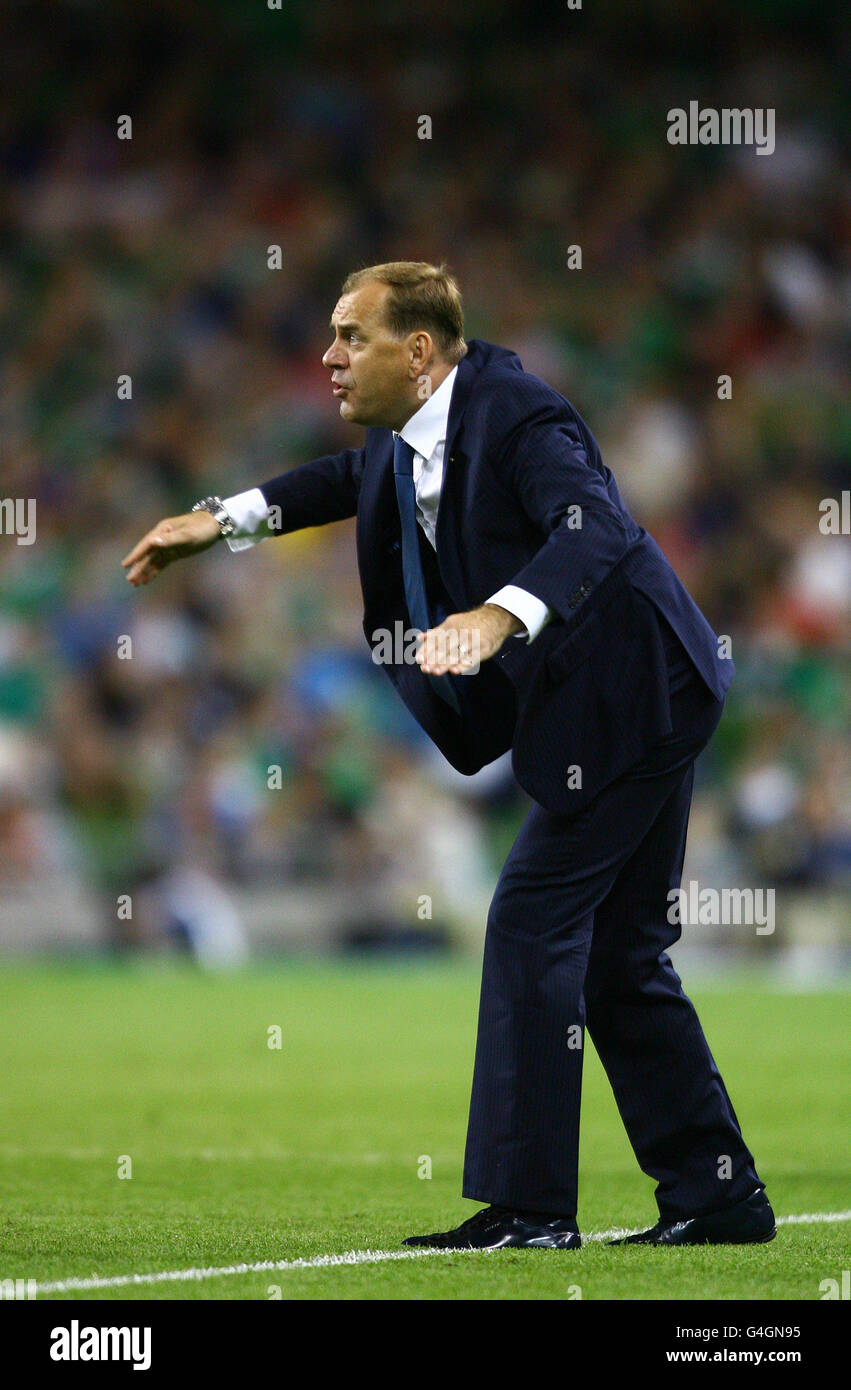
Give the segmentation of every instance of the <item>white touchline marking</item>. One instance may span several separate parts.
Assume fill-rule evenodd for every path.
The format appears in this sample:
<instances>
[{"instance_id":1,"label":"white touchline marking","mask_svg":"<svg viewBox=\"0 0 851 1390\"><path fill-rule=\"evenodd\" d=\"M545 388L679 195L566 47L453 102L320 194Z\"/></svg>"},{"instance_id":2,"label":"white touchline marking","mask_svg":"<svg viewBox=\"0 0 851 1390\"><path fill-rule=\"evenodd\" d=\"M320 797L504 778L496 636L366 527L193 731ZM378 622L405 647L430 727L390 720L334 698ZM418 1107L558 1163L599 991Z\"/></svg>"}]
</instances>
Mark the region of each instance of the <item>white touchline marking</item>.
<instances>
[{"instance_id":1,"label":"white touchline marking","mask_svg":"<svg viewBox=\"0 0 851 1390\"><path fill-rule=\"evenodd\" d=\"M851 1219L851 1211L833 1213L816 1213L792 1215L777 1218L776 1225L844 1222Z\"/></svg>"},{"instance_id":2,"label":"white touchline marking","mask_svg":"<svg viewBox=\"0 0 851 1390\"><path fill-rule=\"evenodd\" d=\"M235 1275L370 1264L391 1261L409 1260L438 1255L466 1255L492 1253L472 1250L444 1250L428 1248L397 1251L378 1251L364 1250L289 1260L255 1262L219 1267L204 1267L106 1277L69 1278L65 1280L37 1284L37 1296L54 1293L85 1292L100 1289L199 1281ZM777 1225L836 1223L851 1220L851 1210L841 1212L800 1214L777 1217ZM628 1229L615 1228L607 1231L583 1234L583 1243L599 1242L637 1233Z\"/></svg>"},{"instance_id":3,"label":"white touchline marking","mask_svg":"<svg viewBox=\"0 0 851 1390\"><path fill-rule=\"evenodd\" d=\"M290 1270L355 1265L388 1261L417 1259L425 1255L452 1253L475 1253L460 1251L450 1252L426 1248L400 1251L356 1251L290 1260L256 1262L222 1267L193 1268L176 1271L158 1272L107 1277L75 1278L37 1285L38 1294L79 1291L139 1285L149 1285L170 1282L190 1282L247 1273L281 1272Z\"/></svg>"}]
</instances>

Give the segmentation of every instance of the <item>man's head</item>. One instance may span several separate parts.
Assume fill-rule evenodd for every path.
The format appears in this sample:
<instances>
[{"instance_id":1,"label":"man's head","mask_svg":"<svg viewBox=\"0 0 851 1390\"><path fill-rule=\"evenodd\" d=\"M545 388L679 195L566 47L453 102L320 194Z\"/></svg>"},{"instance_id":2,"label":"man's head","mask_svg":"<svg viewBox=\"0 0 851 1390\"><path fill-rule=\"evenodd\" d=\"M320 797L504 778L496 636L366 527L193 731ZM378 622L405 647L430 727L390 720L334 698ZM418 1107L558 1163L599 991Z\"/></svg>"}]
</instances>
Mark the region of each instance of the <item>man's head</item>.
<instances>
[{"instance_id":1,"label":"man's head","mask_svg":"<svg viewBox=\"0 0 851 1390\"><path fill-rule=\"evenodd\" d=\"M400 429L465 354L461 300L457 286L444 267L421 262L392 262L356 271L347 277L331 320L334 341L323 357L323 364L332 369L333 391L340 401L340 414L345 420L362 425Z\"/></svg>"}]
</instances>

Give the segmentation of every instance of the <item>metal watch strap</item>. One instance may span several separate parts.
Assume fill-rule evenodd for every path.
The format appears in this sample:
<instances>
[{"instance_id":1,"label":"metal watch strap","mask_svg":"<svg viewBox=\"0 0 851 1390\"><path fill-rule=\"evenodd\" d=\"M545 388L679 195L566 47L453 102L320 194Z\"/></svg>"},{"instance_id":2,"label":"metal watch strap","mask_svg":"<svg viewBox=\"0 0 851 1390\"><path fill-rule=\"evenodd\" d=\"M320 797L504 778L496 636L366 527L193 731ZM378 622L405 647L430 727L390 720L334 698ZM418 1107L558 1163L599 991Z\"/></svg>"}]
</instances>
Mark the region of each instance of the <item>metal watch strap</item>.
<instances>
[{"instance_id":1,"label":"metal watch strap","mask_svg":"<svg viewBox=\"0 0 851 1390\"><path fill-rule=\"evenodd\" d=\"M222 537L232 536L236 529L236 524L225 508L221 498L217 496L209 496L199 501L192 507L192 511L207 510L218 523Z\"/></svg>"}]
</instances>

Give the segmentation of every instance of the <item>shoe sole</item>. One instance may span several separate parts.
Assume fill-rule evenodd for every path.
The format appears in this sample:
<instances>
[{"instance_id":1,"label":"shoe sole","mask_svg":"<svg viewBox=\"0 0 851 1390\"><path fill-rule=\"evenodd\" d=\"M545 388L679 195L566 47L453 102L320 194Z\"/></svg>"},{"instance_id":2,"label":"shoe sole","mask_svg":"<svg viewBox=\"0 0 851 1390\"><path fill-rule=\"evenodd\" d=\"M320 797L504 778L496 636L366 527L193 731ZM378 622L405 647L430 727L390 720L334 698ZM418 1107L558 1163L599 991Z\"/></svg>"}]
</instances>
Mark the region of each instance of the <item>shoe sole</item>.
<instances>
[{"instance_id":1,"label":"shoe sole","mask_svg":"<svg viewBox=\"0 0 851 1390\"><path fill-rule=\"evenodd\" d=\"M731 1246L769 1243L776 1237L777 1231L776 1227L768 1234L741 1239L725 1240L701 1240L667 1241L660 1240L646 1241L638 1241L621 1238L607 1242L610 1246L622 1246L626 1245L671 1248L680 1248L710 1246Z\"/></svg>"},{"instance_id":2,"label":"shoe sole","mask_svg":"<svg viewBox=\"0 0 851 1390\"><path fill-rule=\"evenodd\" d=\"M406 1239L401 1244L410 1248L426 1248L452 1250L484 1250L492 1252L505 1249L545 1249L567 1251L577 1250L581 1248L581 1244L544 1243L514 1244L501 1244L493 1246L480 1246L445 1244L428 1240Z\"/></svg>"}]
</instances>

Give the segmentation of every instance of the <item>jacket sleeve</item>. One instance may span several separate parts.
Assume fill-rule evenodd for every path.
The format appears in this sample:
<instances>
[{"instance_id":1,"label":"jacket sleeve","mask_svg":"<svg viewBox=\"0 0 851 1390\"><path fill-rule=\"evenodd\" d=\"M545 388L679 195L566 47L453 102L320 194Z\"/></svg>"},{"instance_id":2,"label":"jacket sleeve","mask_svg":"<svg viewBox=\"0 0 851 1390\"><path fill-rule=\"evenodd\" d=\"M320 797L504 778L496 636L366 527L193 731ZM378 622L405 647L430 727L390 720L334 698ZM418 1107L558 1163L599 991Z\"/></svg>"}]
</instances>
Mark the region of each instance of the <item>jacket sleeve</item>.
<instances>
[{"instance_id":1,"label":"jacket sleeve","mask_svg":"<svg viewBox=\"0 0 851 1390\"><path fill-rule=\"evenodd\" d=\"M518 500L528 518L546 538L537 553L509 582L530 592L569 622L578 606L624 556L632 540L626 515L608 493L606 473L588 453L597 448L568 403L542 384L521 380L507 384L500 394L499 418L514 417L494 459L499 478Z\"/></svg>"},{"instance_id":2,"label":"jacket sleeve","mask_svg":"<svg viewBox=\"0 0 851 1390\"><path fill-rule=\"evenodd\" d=\"M356 515L359 490L365 462L365 450L360 448L322 457L297 467L259 486L270 509L268 524L270 534L283 534L309 527L320 526Z\"/></svg>"}]
</instances>

